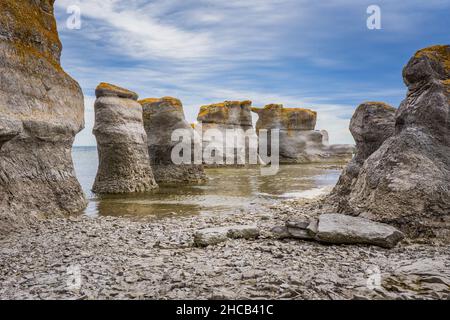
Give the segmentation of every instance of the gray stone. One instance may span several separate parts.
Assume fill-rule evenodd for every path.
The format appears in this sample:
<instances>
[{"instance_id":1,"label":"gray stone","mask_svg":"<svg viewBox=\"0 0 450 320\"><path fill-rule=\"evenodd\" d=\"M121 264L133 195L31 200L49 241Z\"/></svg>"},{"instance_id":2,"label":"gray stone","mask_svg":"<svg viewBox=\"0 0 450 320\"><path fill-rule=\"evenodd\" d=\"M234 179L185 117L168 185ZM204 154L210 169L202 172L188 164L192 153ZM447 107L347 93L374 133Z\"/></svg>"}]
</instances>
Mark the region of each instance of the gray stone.
<instances>
[{"instance_id":1,"label":"gray stone","mask_svg":"<svg viewBox=\"0 0 450 320\"><path fill-rule=\"evenodd\" d=\"M388 225L376 222L363 218L350 216L339 214L324 214L319 217L319 219L316 236L317 241L334 244L365 244L374 245L387 248L392 248L405 237L400 231L393 227Z\"/></svg>"},{"instance_id":2,"label":"gray stone","mask_svg":"<svg viewBox=\"0 0 450 320\"><path fill-rule=\"evenodd\" d=\"M310 240L314 239L314 235L312 235L305 229L293 228L289 228L288 226L287 230L291 238L306 240Z\"/></svg>"},{"instance_id":3,"label":"gray stone","mask_svg":"<svg viewBox=\"0 0 450 320\"><path fill-rule=\"evenodd\" d=\"M93 132L96 137L99 156L99 167L93 189L94 193L105 194L147 192L157 187L150 164L147 143L147 137L144 129L142 107L133 99L121 97L122 96L134 97L133 93L125 94L128 90L111 85L103 83L96 90L97 99L95 103L95 124ZM113 95L113 90L117 90L117 95ZM109 90L99 90L105 87ZM103 92L108 93L103 96Z\"/></svg>"},{"instance_id":4,"label":"gray stone","mask_svg":"<svg viewBox=\"0 0 450 320\"><path fill-rule=\"evenodd\" d=\"M241 226L231 226L211 228L202 229L197 231L194 235L194 242L197 246L201 247L205 247L210 245L214 245L225 241L229 238L234 239L254 239L258 237L260 232L257 226L251 225L245 225Z\"/></svg>"},{"instance_id":5,"label":"gray stone","mask_svg":"<svg viewBox=\"0 0 450 320\"><path fill-rule=\"evenodd\" d=\"M288 230L288 227L284 226L276 226L271 229L271 233L277 238L281 239L290 238L291 236L291 235Z\"/></svg>"},{"instance_id":6,"label":"gray stone","mask_svg":"<svg viewBox=\"0 0 450 320\"><path fill-rule=\"evenodd\" d=\"M169 97L164 97L160 99L156 98L145 99L138 102L143 106L144 120L144 126L148 139L148 146L151 166L157 183L197 183L207 180L202 164L194 164L194 151L197 147L201 152L200 139L191 126L185 119L183 108L181 101L175 98ZM183 150L190 150L190 155L188 163L174 164L172 157L172 153L173 149L177 144L177 148L183 147ZM183 142L172 142L172 133L176 130L184 130ZM190 139L187 143L184 139Z\"/></svg>"},{"instance_id":7,"label":"gray stone","mask_svg":"<svg viewBox=\"0 0 450 320\"><path fill-rule=\"evenodd\" d=\"M84 126L84 101L82 92L77 82L64 72L60 64L60 58L62 47L58 36L55 18L53 12L53 0L30 1L2 0L0 6L0 157L0 235L24 226L36 218L65 215L82 211L87 203L80 185L75 175L71 154L72 146L75 136Z\"/></svg>"}]
</instances>

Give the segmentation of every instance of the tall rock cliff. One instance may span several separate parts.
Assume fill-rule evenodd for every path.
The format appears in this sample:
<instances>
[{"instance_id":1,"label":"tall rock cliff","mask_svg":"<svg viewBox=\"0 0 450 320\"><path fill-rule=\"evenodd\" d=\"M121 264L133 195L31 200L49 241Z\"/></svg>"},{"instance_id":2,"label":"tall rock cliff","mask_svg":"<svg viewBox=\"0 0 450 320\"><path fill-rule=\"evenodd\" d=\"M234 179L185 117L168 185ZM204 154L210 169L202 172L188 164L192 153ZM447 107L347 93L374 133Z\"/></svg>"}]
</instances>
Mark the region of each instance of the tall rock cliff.
<instances>
[{"instance_id":1,"label":"tall rock cliff","mask_svg":"<svg viewBox=\"0 0 450 320\"><path fill-rule=\"evenodd\" d=\"M83 95L78 83L65 73L60 64L60 56L62 48L58 35L53 10L53 0L1 0L0 5L0 166L0 233L6 232L34 218L74 213L83 210L86 205L86 200L75 175L71 154L74 137L84 126L84 108Z\"/></svg>"},{"instance_id":2,"label":"tall rock cliff","mask_svg":"<svg viewBox=\"0 0 450 320\"><path fill-rule=\"evenodd\" d=\"M181 100L170 97L164 97L162 98L151 98L138 101L143 106L144 122L144 127L147 134L150 160L154 175L157 183L193 183L205 181L206 177L202 164L195 164L193 157L195 147L201 151L200 141L190 124L186 121ZM175 164L172 158L173 147L181 142L176 141L172 141L172 135L175 130L182 130L188 137L183 136L183 139L191 139L189 145L183 146L185 150L191 150L189 163Z\"/></svg>"},{"instance_id":3,"label":"tall rock cliff","mask_svg":"<svg viewBox=\"0 0 450 320\"><path fill-rule=\"evenodd\" d=\"M353 146L343 145L328 145L328 135L323 132L314 130L316 125L317 117L317 112L308 109L298 108L285 108L280 104L271 104L261 108L252 108L252 111L258 114L259 118L257 122L256 127L258 134L261 129L270 130L275 129L279 129L279 141L280 163L299 163L322 162L347 161L352 158Z\"/></svg>"},{"instance_id":4,"label":"tall rock cliff","mask_svg":"<svg viewBox=\"0 0 450 320\"><path fill-rule=\"evenodd\" d=\"M96 89L95 116L95 123L93 132L97 140L99 159L99 165L93 191L100 194L111 194L145 192L149 191L157 187L150 164L147 143L147 138L143 123L143 115L142 106L136 101L139 95L129 90L105 83L101 83Z\"/></svg>"},{"instance_id":5,"label":"tall rock cliff","mask_svg":"<svg viewBox=\"0 0 450 320\"><path fill-rule=\"evenodd\" d=\"M403 70L404 81L408 88L407 97L401 104L396 114L394 135L383 143L381 147L366 160L352 189L349 200L349 205L355 213L369 217L376 220L395 224L411 236L436 236L450 240L450 46L434 46L420 50L414 55Z\"/></svg>"}]
</instances>

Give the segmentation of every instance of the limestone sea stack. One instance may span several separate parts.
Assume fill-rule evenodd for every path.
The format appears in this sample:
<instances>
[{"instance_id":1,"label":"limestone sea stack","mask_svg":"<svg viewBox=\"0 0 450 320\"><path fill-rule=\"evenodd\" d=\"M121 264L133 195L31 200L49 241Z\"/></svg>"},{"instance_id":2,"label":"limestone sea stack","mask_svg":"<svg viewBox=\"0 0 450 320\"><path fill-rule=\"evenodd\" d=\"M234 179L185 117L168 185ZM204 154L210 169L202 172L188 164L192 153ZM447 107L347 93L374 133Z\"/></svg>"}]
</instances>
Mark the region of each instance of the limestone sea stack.
<instances>
[{"instance_id":1,"label":"limestone sea stack","mask_svg":"<svg viewBox=\"0 0 450 320\"><path fill-rule=\"evenodd\" d=\"M84 127L84 101L82 92L77 82L64 72L60 64L60 57L62 48L58 35L53 10L53 0L32 1L2 0L0 4L0 173L0 235L25 224L37 217L55 216L78 212L84 209L87 203L74 171L71 153L75 135Z\"/></svg>"},{"instance_id":2,"label":"limestone sea stack","mask_svg":"<svg viewBox=\"0 0 450 320\"><path fill-rule=\"evenodd\" d=\"M144 120L144 126L148 139L148 146L151 166L157 183L193 183L205 181L206 177L202 164L195 164L193 157L194 148L198 148L201 153L200 137L196 136L194 131L190 124L186 121L181 100L170 97L164 97L162 98L150 98L139 101L143 108ZM188 163L176 164L173 162L172 153L174 146L180 143L186 143L184 139L189 139L190 143L184 146L186 150L191 150L190 155L190 160ZM182 138L184 142L172 141L172 133L176 130L184 131L187 136Z\"/></svg>"},{"instance_id":3,"label":"limestone sea stack","mask_svg":"<svg viewBox=\"0 0 450 320\"><path fill-rule=\"evenodd\" d=\"M382 102L366 102L358 106L350 122L350 131L356 142L356 152L354 157L344 169L331 195L332 201L338 204L338 212L352 212L348 205L348 197L363 165L366 159L373 153L390 137L394 134L395 126L395 117L396 109Z\"/></svg>"},{"instance_id":4,"label":"limestone sea stack","mask_svg":"<svg viewBox=\"0 0 450 320\"><path fill-rule=\"evenodd\" d=\"M401 104L396 114L394 135L388 139L366 160L352 189L349 199L349 205L355 213L368 217L374 220L395 224L410 236L436 236L450 241L450 46L435 46L420 50L411 59L403 70L404 81L408 88L407 97Z\"/></svg>"},{"instance_id":5,"label":"limestone sea stack","mask_svg":"<svg viewBox=\"0 0 450 320\"><path fill-rule=\"evenodd\" d=\"M105 83L101 83L96 89L95 116L95 124L93 132L96 137L99 157L99 167L93 189L94 193L105 194L131 193L138 192L147 192L157 187L150 164L147 143L147 138L144 128L142 106L136 101L139 95L129 90Z\"/></svg>"},{"instance_id":6,"label":"limestone sea stack","mask_svg":"<svg viewBox=\"0 0 450 320\"><path fill-rule=\"evenodd\" d=\"M279 129L279 139L280 163L300 163L323 162L347 161L352 158L353 147L348 145L328 145L328 133L315 130L317 118L317 112L308 109L298 108L285 108L280 104L270 104L262 108L252 108L252 111L258 114L259 118L256 125L256 131L258 132L263 129L268 130Z\"/></svg>"},{"instance_id":7,"label":"limestone sea stack","mask_svg":"<svg viewBox=\"0 0 450 320\"><path fill-rule=\"evenodd\" d=\"M197 119L201 125L196 125L197 131L200 126L203 139L203 148L206 154L210 154L216 159L222 159L223 164L236 165L257 164L248 156L251 154L257 155L257 136L253 126L251 112L252 101L224 101L226 102L202 106ZM230 133L233 129L236 134L232 139L226 139L226 133L228 129ZM231 163L226 163L226 158L231 159ZM245 157L239 157L244 153L241 151L245 151ZM220 146L218 149L213 146ZM255 141L254 145L251 141ZM223 151L221 155L219 151ZM253 158L257 160L257 156ZM210 162L206 164L212 165Z\"/></svg>"}]
</instances>

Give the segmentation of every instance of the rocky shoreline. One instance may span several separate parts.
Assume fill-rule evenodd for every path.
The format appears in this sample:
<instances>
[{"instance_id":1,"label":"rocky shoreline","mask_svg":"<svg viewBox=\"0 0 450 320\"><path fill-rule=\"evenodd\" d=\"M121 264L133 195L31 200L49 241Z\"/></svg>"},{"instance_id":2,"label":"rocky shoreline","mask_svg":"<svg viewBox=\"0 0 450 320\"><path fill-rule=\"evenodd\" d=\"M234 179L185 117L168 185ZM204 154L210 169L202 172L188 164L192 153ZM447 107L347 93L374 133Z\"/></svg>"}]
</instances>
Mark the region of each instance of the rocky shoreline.
<instances>
[{"instance_id":1,"label":"rocky shoreline","mask_svg":"<svg viewBox=\"0 0 450 320\"><path fill-rule=\"evenodd\" d=\"M316 216L327 210L322 198L311 200L292 200L275 203L269 207L255 207L247 212L236 212L219 216L202 215L193 217L177 216L161 219L140 219L103 217L93 219L82 216L65 219L56 218L35 223L28 228L0 240L0 296L4 299L417 299L450 299L450 253L446 244L430 240L421 243L405 240L391 250L360 245L324 245L313 242L289 239L276 239L270 231L272 227L290 220ZM234 239L204 248L194 247L193 238L196 230L214 226L228 226L237 224L256 224L260 230L260 238L250 240ZM80 287L75 289L68 286L71 268L78 268L81 275Z\"/></svg>"}]
</instances>

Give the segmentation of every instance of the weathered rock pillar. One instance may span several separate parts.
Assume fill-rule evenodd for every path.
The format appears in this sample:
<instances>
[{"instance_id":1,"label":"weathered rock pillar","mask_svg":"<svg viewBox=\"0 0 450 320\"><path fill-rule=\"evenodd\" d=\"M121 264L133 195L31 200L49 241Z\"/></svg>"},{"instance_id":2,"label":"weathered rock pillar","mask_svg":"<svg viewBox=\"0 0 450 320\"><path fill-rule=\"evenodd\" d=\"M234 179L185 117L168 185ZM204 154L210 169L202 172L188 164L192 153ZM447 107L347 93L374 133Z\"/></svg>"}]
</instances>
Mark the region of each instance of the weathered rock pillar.
<instances>
[{"instance_id":1,"label":"weathered rock pillar","mask_svg":"<svg viewBox=\"0 0 450 320\"><path fill-rule=\"evenodd\" d=\"M354 157L346 167L341 175L337 184L332 192L331 197L338 205L338 212L351 213L352 211L348 204L348 197L354 184L365 161L368 158L383 144L383 142L394 134L395 126L395 117L396 109L382 102L367 102L358 106L350 122L350 130L356 142L356 152Z\"/></svg>"},{"instance_id":2,"label":"weathered rock pillar","mask_svg":"<svg viewBox=\"0 0 450 320\"><path fill-rule=\"evenodd\" d=\"M38 217L54 216L79 212L84 209L87 203L80 185L75 175L71 153L74 137L84 126L84 101L82 92L77 82L64 72L60 65L60 56L62 48L58 35L53 10L53 0L30 1L2 0L0 4L0 164L0 235L10 231Z\"/></svg>"},{"instance_id":3,"label":"weathered rock pillar","mask_svg":"<svg viewBox=\"0 0 450 320\"><path fill-rule=\"evenodd\" d=\"M403 71L404 81L408 88L407 97L401 104L396 114L394 135L388 139L366 160L352 189L349 199L349 205L355 213L378 221L395 224L410 236L435 236L450 240L450 46L435 46L420 50L411 59Z\"/></svg>"},{"instance_id":4,"label":"weathered rock pillar","mask_svg":"<svg viewBox=\"0 0 450 320\"><path fill-rule=\"evenodd\" d=\"M106 83L102 83L96 88L95 117L95 124L93 132L97 139L99 158L99 166L97 176L93 188L94 193L109 194L143 192L149 191L157 187L151 168L147 146L147 138L144 128L142 106L136 101L139 95L128 90Z\"/></svg>"},{"instance_id":5,"label":"weathered rock pillar","mask_svg":"<svg viewBox=\"0 0 450 320\"><path fill-rule=\"evenodd\" d=\"M323 162L348 161L352 156L353 147L346 145L328 145L328 135L326 135L325 144L323 133L315 130L317 116L316 112L308 109L298 108L285 108L280 104L271 104L261 108L252 108L252 111L258 114L259 118L256 125L256 129L258 134L261 129L269 130L278 129L280 133L279 134L280 163L300 163Z\"/></svg>"},{"instance_id":6,"label":"weathered rock pillar","mask_svg":"<svg viewBox=\"0 0 450 320\"><path fill-rule=\"evenodd\" d=\"M253 128L251 113L251 101L224 101L226 102L202 106L197 119L201 125L204 153L208 155L212 154L211 160L219 160L224 165L253 165L258 163L257 150L258 149L256 132ZM216 166L218 163L211 164L204 161L209 165ZM227 130L229 134L227 138ZM234 131L234 135L230 134ZM253 157L249 156L252 153Z\"/></svg>"},{"instance_id":7,"label":"weathered rock pillar","mask_svg":"<svg viewBox=\"0 0 450 320\"><path fill-rule=\"evenodd\" d=\"M186 121L181 101L175 98L169 97L151 98L139 101L143 108L144 118L144 125L148 139L148 146L151 166L157 183L196 183L205 181L206 177L202 164L194 164L194 148L201 150L199 138L195 136L195 133L191 125ZM172 155L173 148L181 142L172 140L172 133L176 130L180 130L180 134L184 132L187 136L183 136L183 144L187 138L190 142L189 145L184 146L186 150L191 150L189 163L176 164L173 162Z\"/></svg>"}]
</instances>

